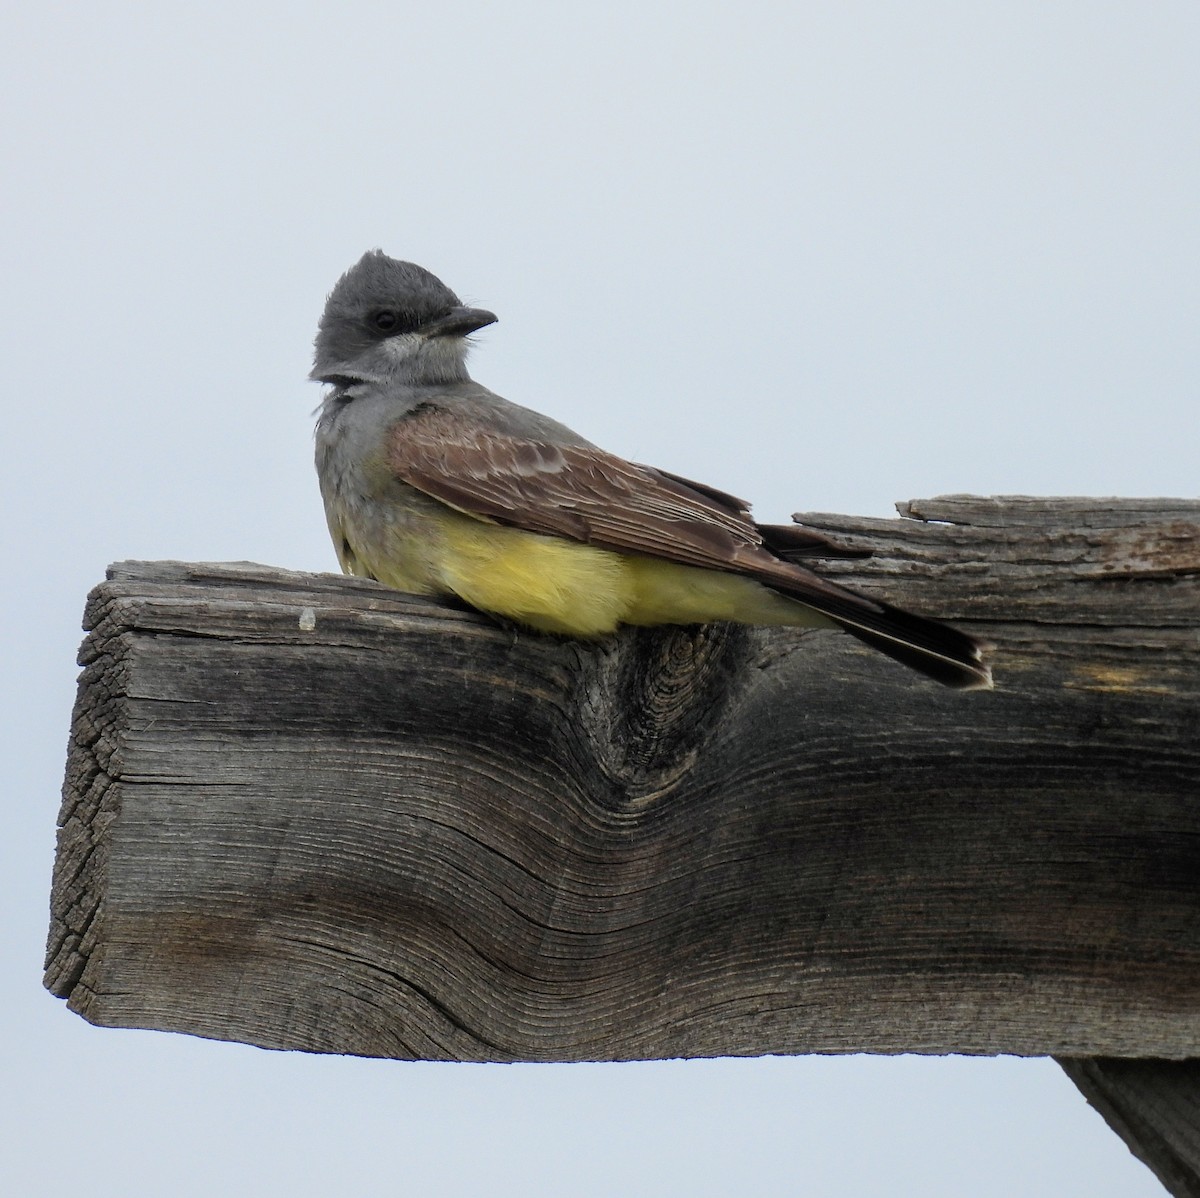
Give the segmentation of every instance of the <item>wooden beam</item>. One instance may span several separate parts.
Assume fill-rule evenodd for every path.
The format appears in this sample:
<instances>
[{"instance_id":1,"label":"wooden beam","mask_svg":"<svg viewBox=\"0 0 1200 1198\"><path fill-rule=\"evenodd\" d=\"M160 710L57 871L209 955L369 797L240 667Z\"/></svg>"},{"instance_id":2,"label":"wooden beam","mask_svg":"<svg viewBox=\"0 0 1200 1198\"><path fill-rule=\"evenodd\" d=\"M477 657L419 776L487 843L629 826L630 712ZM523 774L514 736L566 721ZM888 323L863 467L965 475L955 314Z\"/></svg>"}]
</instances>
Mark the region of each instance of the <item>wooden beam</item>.
<instances>
[{"instance_id":1,"label":"wooden beam","mask_svg":"<svg viewBox=\"0 0 1200 1198\"><path fill-rule=\"evenodd\" d=\"M173 1030L279 1048L452 1060L561 1060L858 1051L1185 1058L1200 1055L1200 502L1153 500L997 500L957 497L906 504L903 521L804 516L817 529L875 543L876 557L827 565L842 580L994 640L997 690L962 694L923 680L839 634L715 627L628 632L597 645L541 637L362 581L240 565L121 563L91 595L61 822L46 984L92 1023Z\"/></svg>"},{"instance_id":2,"label":"wooden beam","mask_svg":"<svg viewBox=\"0 0 1200 1198\"><path fill-rule=\"evenodd\" d=\"M1166 1061L1089 1058L1081 1059L1060 1059L1060 1064L1089 1101L1124 1140L1134 1154L1152 1169L1169 1193L1179 1198L1200 1198L1200 1060Z\"/></svg>"}]
</instances>

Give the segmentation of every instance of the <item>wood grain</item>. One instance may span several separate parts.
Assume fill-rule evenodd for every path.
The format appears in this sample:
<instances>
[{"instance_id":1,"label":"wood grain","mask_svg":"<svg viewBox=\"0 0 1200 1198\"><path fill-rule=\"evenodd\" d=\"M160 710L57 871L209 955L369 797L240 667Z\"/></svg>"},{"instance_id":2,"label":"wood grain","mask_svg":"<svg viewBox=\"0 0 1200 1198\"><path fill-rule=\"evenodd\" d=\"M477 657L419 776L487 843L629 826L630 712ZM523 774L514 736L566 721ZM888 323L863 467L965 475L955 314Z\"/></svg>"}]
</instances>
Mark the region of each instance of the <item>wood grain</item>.
<instances>
[{"instance_id":1,"label":"wood grain","mask_svg":"<svg viewBox=\"0 0 1200 1198\"><path fill-rule=\"evenodd\" d=\"M997 643L995 692L960 695L927 683L836 633L713 628L631 632L596 646L536 636L360 581L241 566L123 564L92 594L63 813L46 984L97 1024L162 1027L277 1047L436 1059L569 1060L779 1052L902 1051L1189 1057L1200 1042L1200 840L1197 637L1200 505L940 500L908 505L922 521L807 517L821 531L865 537L880 548L873 560L830 563L828 573L988 636Z\"/></svg>"}]
</instances>

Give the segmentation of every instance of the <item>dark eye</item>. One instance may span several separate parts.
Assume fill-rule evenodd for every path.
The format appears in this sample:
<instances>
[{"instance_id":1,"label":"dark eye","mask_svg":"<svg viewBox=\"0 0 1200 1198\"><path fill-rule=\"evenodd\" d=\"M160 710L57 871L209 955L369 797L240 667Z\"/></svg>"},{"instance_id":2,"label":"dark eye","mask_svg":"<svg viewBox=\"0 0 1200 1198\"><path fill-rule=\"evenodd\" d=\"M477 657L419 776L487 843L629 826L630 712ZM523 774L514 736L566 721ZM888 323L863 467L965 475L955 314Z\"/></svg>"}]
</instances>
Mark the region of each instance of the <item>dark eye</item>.
<instances>
[{"instance_id":1,"label":"dark eye","mask_svg":"<svg viewBox=\"0 0 1200 1198\"><path fill-rule=\"evenodd\" d=\"M391 332L399 325L399 317L395 311L388 309L384 309L375 313L373 317L373 322L376 328L384 332Z\"/></svg>"}]
</instances>

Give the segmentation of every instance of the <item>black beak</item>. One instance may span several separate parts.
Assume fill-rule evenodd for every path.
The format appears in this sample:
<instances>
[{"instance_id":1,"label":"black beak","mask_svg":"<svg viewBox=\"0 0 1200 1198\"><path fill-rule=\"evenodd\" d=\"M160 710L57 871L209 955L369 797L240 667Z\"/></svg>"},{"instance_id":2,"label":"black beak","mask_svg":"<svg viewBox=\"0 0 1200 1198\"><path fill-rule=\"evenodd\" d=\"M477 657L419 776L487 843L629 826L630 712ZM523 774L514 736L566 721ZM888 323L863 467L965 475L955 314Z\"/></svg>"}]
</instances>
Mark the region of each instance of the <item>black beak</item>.
<instances>
[{"instance_id":1,"label":"black beak","mask_svg":"<svg viewBox=\"0 0 1200 1198\"><path fill-rule=\"evenodd\" d=\"M481 309L460 306L451 309L448 313L422 326L419 331L424 337L464 336L493 323L498 319L492 312Z\"/></svg>"}]
</instances>

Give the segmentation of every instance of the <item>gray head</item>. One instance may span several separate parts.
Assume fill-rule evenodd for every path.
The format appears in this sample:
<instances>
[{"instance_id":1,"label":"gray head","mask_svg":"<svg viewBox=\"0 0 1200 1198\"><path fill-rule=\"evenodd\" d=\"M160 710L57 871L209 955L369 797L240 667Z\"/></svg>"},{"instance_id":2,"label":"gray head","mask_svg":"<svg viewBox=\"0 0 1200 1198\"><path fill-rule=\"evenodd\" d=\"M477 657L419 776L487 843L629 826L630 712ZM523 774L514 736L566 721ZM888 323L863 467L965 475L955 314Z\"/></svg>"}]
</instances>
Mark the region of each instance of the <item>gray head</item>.
<instances>
[{"instance_id":1,"label":"gray head","mask_svg":"<svg viewBox=\"0 0 1200 1198\"><path fill-rule=\"evenodd\" d=\"M313 379L336 384L353 380L393 380L414 383L447 382L465 378L466 335L497 320L491 312L463 306L456 295L430 272L414 264L390 258L379 250L369 251L339 279L327 300L315 341Z\"/></svg>"}]
</instances>

